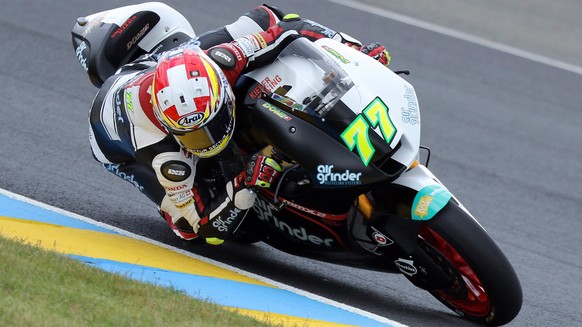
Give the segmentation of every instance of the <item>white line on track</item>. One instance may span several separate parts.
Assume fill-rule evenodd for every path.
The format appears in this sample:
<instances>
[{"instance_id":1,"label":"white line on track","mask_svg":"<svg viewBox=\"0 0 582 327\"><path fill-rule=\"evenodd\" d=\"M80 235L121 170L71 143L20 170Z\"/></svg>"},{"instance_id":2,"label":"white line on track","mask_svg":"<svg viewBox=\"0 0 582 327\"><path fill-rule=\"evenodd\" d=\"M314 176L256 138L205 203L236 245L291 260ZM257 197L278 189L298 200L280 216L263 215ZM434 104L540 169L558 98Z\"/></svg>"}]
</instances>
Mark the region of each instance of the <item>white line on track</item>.
<instances>
[{"instance_id":1,"label":"white line on track","mask_svg":"<svg viewBox=\"0 0 582 327\"><path fill-rule=\"evenodd\" d=\"M485 39L449 28L427 22L404 15L380 8L350 0L325 0L327 1L379 16L424 29L476 44L520 57L578 74L582 74L582 67L571 64L523 50Z\"/></svg>"},{"instance_id":2,"label":"white line on track","mask_svg":"<svg viewBox=\"0 0 582 327\"><path fill-rule=\"evenodd\" d=\"M232 271L276 287L337 308L383 323L396 327L408 327L408 326L392 320L336 301L331 300L303 290L240 269L184 250L150 239L144 237L113 226L105 224L77 214L46 204L0 188L0 194L16 200L30 204L66 216L113 231L122 235L158 246L187 256L197 260L217 266L227 270Z\"/></svg>"}]
</instances>

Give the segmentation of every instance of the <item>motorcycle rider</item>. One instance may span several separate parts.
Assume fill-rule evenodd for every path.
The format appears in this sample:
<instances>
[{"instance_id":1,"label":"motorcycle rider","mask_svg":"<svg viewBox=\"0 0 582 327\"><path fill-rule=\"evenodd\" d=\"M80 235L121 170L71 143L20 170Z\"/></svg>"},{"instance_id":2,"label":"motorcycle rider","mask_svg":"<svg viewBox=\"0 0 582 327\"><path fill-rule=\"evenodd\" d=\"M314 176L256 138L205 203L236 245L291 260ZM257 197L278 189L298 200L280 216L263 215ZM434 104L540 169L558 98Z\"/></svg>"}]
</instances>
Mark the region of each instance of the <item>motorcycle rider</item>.
<instances>
[{"instance_id":1,"label":"motorcycle rider","mask_svg":"<svg viewBox=\"0 0 582 327\"><path fill-rule=\"evenodd\" d=\"M192 41L159 55L146 55L124 66L103 83L93 102L90 113L90 142L94 158L103 164L107 170L130 182L158 206L159 211L176 235L186 240L202 237L212 244L218 244L232 235L254 203L257 187L268 187L282 169L277 162L267 156L255 155L244 162L235 144L231 141L235 125L235 104L231 87L241 74L271 62L290 41L301 36L314 40L324 37L333 38L354 47L388 65L390 57L385 48L377 43L364 47L356 39L295 15L284 16L277 8L262 5L243 15L235 22L204 34Z\"/></svg>"}]
</instances>

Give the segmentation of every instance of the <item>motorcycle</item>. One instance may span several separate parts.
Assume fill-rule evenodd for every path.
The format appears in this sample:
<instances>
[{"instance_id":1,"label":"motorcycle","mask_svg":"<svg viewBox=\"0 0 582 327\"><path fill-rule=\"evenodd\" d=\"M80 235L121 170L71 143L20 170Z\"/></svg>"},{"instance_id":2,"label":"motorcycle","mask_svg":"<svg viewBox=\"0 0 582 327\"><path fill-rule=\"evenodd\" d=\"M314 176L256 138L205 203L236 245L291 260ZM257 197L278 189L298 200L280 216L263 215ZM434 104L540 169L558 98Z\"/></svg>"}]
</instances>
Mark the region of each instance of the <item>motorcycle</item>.
<instances>
[{"instance_id":1,"label":"motorcycle","mask_svg":"<svg viewBox=\"0 0 582 327\"><path fill-rule=\"evenodd\" d=\"M269 152L271 156L284 163L285 170L270 189L262 190L254 208L254 215L247 217L237 232L244 240L259 240L287 253L360 268L401 273L416 286L426 290L445 305L465 319L489 325L500 325L511 321L519 312L522 302L521 286L511 264L486 231L451 192L420 161L420 112L414 88L398 75L361 52L329 39L322 39L313 43L299 38L287 47L272 65L247 74L235 88L237 96L237 119L236 142L246 153Z\"/></svg>"},{"instance_id":2,"label":"motorcycle","mask_svg":"<svg viewBox=\"0 0 582 327\"><path fill-rule=\"evenodd\" d=\"M265 153L282 163L283 171L269 189L261 189L254 208L235 232L233 241L252 243L260 241L288 253L328 262L389 273L400 273L416 286L425 290L453 311L467 320L488 325L501 325L509 322L520 312L522 297L520 282L507 258L486 231L461 203L428 169L430 150L420 145L420 111L414 87L400 76L403 72L393 72L365 54L330 39L312 42L299 38L286 47L272 64L245 74L235 86L237 123L233 140L245 154ZM192 40L195 34L183 16L159 3L148 3L146 7L130 6L81 18L73 29L73 41L77 58L97 87L119 67L142 54L160 52ZM420 162L420 149L427 150L425 164ZM160 22L174 22L176 28L170 28Z\"/></svg>"}]
</instances>

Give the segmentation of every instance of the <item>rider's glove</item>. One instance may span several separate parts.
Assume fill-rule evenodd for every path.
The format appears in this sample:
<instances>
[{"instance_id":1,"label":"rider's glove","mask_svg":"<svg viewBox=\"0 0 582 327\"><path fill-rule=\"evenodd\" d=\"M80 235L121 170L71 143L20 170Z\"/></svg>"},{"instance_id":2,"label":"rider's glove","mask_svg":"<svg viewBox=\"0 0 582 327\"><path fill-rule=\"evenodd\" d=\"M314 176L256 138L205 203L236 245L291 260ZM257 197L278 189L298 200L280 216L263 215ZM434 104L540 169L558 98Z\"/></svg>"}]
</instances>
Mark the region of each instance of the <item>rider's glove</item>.
<instances>
[{"instance_id":1,"label":"rider's glove","mask_svg":"<svg viewBox=\"0 0 582 327\"><path fill-rule=\"evenodd\" d=\"M253 155L250 161L246 164L245 175L245 184L250 188L257 187L268 188L278 175L281 171L280 165L272 158L260 155Z\"/></svg>"},{"instance_id":2,"label":"rider's glove","mask_svg":"<svg viewBox=\"0 0 582 327\"><path fill-rule=\"evenodd\" d=\"M385 66L387 66L390 64L391 58L390 54L382 44L376 42L368 45L362 46L359 50L364 53L380 62Z\"/></svg>"},{"instance_id":3,"label":"rider's glove","mask_svg":"<svg viewBox=\"0 0 582 327\"><path fill-rule=\"evenodd\" d=\"M230 238L244 219L248 210L252 207L257 195L252 189L258 187L268 188L281 171L281 167L274 159L260 155L254 155L246 165L245 170L238 175L233 181L228 183L226 190L229 199L221 204L221 209L213 211L207 219L202 219L198 231L199 235L206 239L207 243L215 245L222 244L223 240Z\"/></svg>"}]
</instances>

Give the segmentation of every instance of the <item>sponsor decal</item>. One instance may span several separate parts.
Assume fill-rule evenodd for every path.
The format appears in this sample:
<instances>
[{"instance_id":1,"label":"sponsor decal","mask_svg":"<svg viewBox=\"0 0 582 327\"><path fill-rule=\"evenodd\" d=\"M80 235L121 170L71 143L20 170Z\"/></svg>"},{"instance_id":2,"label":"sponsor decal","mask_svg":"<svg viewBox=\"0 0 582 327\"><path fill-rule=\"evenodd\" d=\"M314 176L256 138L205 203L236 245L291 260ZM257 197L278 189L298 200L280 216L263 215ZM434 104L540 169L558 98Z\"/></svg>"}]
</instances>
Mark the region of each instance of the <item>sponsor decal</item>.
<instances>
[{"instance_id":1,"label":"sponsor decal","mask_svg":"<svg viewBox=\"0 0 582 327\"><path fill-rule=\"evenodd\" d=\"M168 174L178 176L185 176L186 172L182 170L168 169Z\"/></svg>"},{"instance_id":2,"label":"sponsor decal","mask_svg":"<svg viewBox=\"0 0 582 327\"><path fill-rule=\"evenodd\" d=\"M169 195L168 195L172 202L176 204L177 203L183 202L183 201L192 199L193 195L193 194L192 190L186 190L186 191Z\"/></svg>"},{"instance_id":3,"label":"sponsor decal","mask_svg":"<svg viewBox=\"0 0 582 327\"><path fill-rule=\"evenodd\" d=\"M246 37L243 37L243 39L248 39L253 48L253 51L257 51L257 50L261 49L259 42L259 41L254 35L250 35Z\"/></svg>"},{"instance_id":4,"label":"sponsor decal","mask_svg":"<svg viewBox=\"0 0 582 327\"><path fill-rule=\"evenodd\" d=\"M123 117L122 114L121 105L122 107L122 102L120 98L119 92L117 92L115 96L115 112L117 120L121 123L123 123L125 122Z\"/></svg>"},{"instance_id":5,"label":"sponsor decal","mask_svg":"<svg viewBox=\"0 0 582 327\"><path fill-rule=\"evenodd\" d=\"M234 122L235 121L231 120L225 132L226 133L220 141L218 141L209 147L201 150L191 150L193 154L200 156L208 157L215 155L221 151L227 145L230 140L231 136L231 132L234 127Z\"/></svg>"},{"instance_id":6,"label":"sponsor decal","mask_svg":"<svg viewBox=\"0 0 582 327\"><path fill-rule=\"evenodd\" d=\"M303 109L303 105L299 103L298 103L291 99L280 95L275 93L274 92L271 96L273 99L293 109L293 110L297 110L302 111Z\"/></svg>"},{"instance_id":7,"label":"sponsor decal","mask_svg":"<svg viewBox=\"0 0 582 327\"><path fill-rule=\"evenodd\" d=\"M302 20L306 23L307 23L312 26L320 29L319 33L327 37L328 38L333 38L337 33L337 32L327 27L313 21L306 19Z\"/></svg>"},{"instance_id":8,"label":"sponsor decal","mask_svg":"<svg viewBox=\"0 0 582 327\"><path fill-rule=\"evenodd\" d=\"M164 177L169 180L175 182L180 182L186 180L191 174L192 169L184 162L174 160L166 162L162 165L160 169Z\"/></svg>"},{"instance_id":9,"label":"sponsor decal","mask_svg":"<svg viewBox=\"0 0 582 327\"><path fill-rule=\"evenodd\" d=\"M265 201L259 198L257 198L253 207L256 212L259 219L270 224L291 239L303 242L314 246L326 248L332 248L333 246L334 240L330 238L322 238L316 235L309 233L304 227L294 228L283 221L280 221L273 213L272 207Z\"/></svg>"},{"instance_id":10,"label":"sponsor decal","mask_svg":"<svg viewBox=\"0 0 582 327\"><path fill-rule=\"evenodd\" d=\"M236 65L233 54L222 48L214 48L216 49L212 49L210 53L210 57L220 66L224 68L231 69L235 67Z\"/></svg>"},{"instance_id":11,"label":"sponsor decal","mask_svg":"<svg viewBox=\"0 0 582 327\"><path fill-rule=\"evenodd\" d=\"M386 144L390 144L396 135L397 130L389 115L389 109L385 103L378 96L362 111L342 133L341 137L348 148L352 151L356 149L364 165L367 167L376 150L373 146L369 134L370 128L376 129L378 126Z\"/></svg>"},{"instance_id":12,"label":"sponsor decal","mask_svg":"<svg viewBox=\"0 0 582 327\"><path fill-rule=\"evenodd\" d=\"M267 77L258 84L249 94L250 97L254 99L260 98L262 93L268 93L275 89L277 86L282 80L281 76L279 75L274 76L276 77L270 78L272 77Z\"/></svg>"},{"instance_id":13,"label":"sponsor decal","mask_svg":"<svg viewBox=\"0 0 582 327\"><path fill-rule=\"evenodd\" d=\"M375 228L373 227L371 227L374 232L372 233L372 237L375 242L376 240L377 245L380 246L388 246L394 244L394 241L383 234Z\"/></svg>"},{"instance_id":14,"label":"sponsor decal","mask_svg":"<svg viewBox=\"0 0 582 327\"><path fill-rule=\"evenodd\" d=\"M193 199L189 199L185 202L180 204L175 204L176 208L181 209L188 207L190 205L194 204L195 201Z\"/></svg>"},{"instance_id":15,"label":"sponsor decal","mask_svg":"<svg viewBox=\"0 0 582 327\"><path fill-rule=\"evenodd\" d=\"M199 113L199 112L181 118L177 121L178 125L185 127L190 127L195 126L200 124L204 118L204 113Z\"/></svg>"},{"instance_id":16,"label":"sponsor decal","mask_svg":"<svg viewBox=\"0 0 582 327\"><path fill-rule=\"evenodd\" d=\"M134 15L126 20L118 29L111 34L111 39L113 39L117 36L119 35L130 25L138 18Z\"/></svg>"},{"instance_id":17,"label":"sponsor decal","mask_svg":"<svg viewBox=\"0 0 582 327\"><path fill-rule=\"evenodd\" d=\"M137 182L133 174L129 175L124 172L120 171L119 168L121 164L104 164L106 170L113 173L124 180L129 182L135 187L141 191L143 191L144 187Z\"/></svg>"},{"instance_id":18,"label":"sponsor decal","mask_svg":"<svg viewBox=\"0 0 582 327\"><path fill-rule=\"evenodd\" d=\"M84 52L87 48L87 43L84 41L79 44L79 45L76 49L76 55L78 60L80 64L86 72L88 72L88 68Z\"/></svg>"},{"instance_id":19,"label":"sponsor decal","mask_svg":"<svg viewBox=\"0 0 582 327\"><path fill-rule=\"evenodd\" d=\"M394 261L394 262L398 269L404 274L411 276L415 275L418 272L416 268L413 263L413 260L408 260L400 258Z\"/></svg>"},{"instance_id":20,"label":"sponsor decal","mask_svg":"<svg viewBox=\"0 0 582 327\"><path fill-rule=\"evenodd\" d=\"M324 218L328 218L328 216L332 216L325 213L321 212L305 207L293 202L284 199L282 202L291 207L310 214L319 217Z\"/></svg>"},{"instance_id":21,"label":"sponsor decal","mask_svg":"<svg viewBox=\"0 0 582 327\"><path fill-rule=\"evenodd\" d=\"M241 49L229 43L228 43L221 45L229 49L231 50L226 53L230 55L234 54L236 57L236 62L239 62L243 60L243 54L241 51ZM198 44L196 45L201 45L199 44L200 42L198 41L197 40Z\"/></svg>"},{"instance_id":22,"label":"sponsor decal","mask_svg":"<svg viewBox=\"0 0 582 327\"><path fill-rule=\"evenodd\" d=\"M316 210L316 209L306 207L302 205L292 201L279 197L285 206L285 210L289 210L295 214L300 215L302 214L292 209L296 209L302 212L309 214L318 218L321 223L331 226L341 226L345 223L349 216L349 212L338 214L332 214ZM266 191L269 196L274 197L274 193Z\"/></svg>"},{"instance_id":23,"label":"sponsor decal","mask_svg":"<svg viewBox=\"0 0 582 327\"><path fill-rule=\"evenodd\" d=\"M292 117L288 115L283 111L280 109L269 103L264 103L263 106L264 107L268 109L269 111L273 113L277 116L287 121L293 120L292 119Z\"/></svg>"},{"instance_id":24,"label":"sponsor decal","mask_svg":"<svg viewBox=\"0 0 582 327\"><path fill-rule=\"evenodd\" d=\"M408 123L412 125L415 125L419 123L418 105L414 89L410 87L405 85L405 92L404 97L408 103L408 108L401 107L402 115L402 120L404 123Z\"/></svg>"},{"instance_id":25,"label":"sponsor decal","mask_svg":"<svg viewBox=\"0 0 582 327\"><path fill-rule=\"evenodd\" d=\"M442 185L434 184L436 185L430 185L423 188L419 191L415 197L411 210L411 215L413 220L428 220L434 217L448 202L453 195Z\"/></svg>"},{"instance_id":26,"label":"sponsor decal","mask_svg":"<svg viewBox=\"0 0 582 327\"><path fill-rule=\"evenodd\" d=\"M230 57L223 52L219 51L217 51L221 49L215 49L217 50L213 52L215 56L222 58L225 62L229 63L233 60Z\"/></svg>"},{"instance_id":27,"label":"sponsor decal","mask_svg":"<svg viewBox=\"0 0 582 327\"><path fill-rule=\"evenodd\" d=\"M256 38L259 44L259 49L263 49L267 47L267 43L263 37L259 34L253 34L252 36Z\"/></svg>"},{"instance_id":28,"label":"sponsor decal","mask_svg":"<svg viewBox=\"0 0 582 327\"><path fill-rule=\"evenodd\" d=\"M227 219L223 219L221 215L213 219L212 220L212 226L217 229L221 232L226 232L228 231L230 226L238 219L240 214L242 210L235 207L231 209L230 209L228 213L228 217L225 218Z\"/></svg>"},{"instance_id":29,"label":"sponsor decal","mask_svg":"<svg viewBox=\"0 0 582 327\"><path fill-rule=\"evenodd\" d=\"M132 100L132 95L130 90L126 90L125 93L125 107L132 112L134 112Z\"/></svg>"},{"instance_id":30,"label":"sponsor decal","mask_svg":"<svg viewBox=\"0 0 582 327\"><path fill-rule=\"evenodd\" d=\"M175 187L164 187L164 189L168 192L175 192L183 190L187 188L188 188L188 186L187 184L183 184Z\"/></svg>"},{"instance_id":31,"label":"sponsor decal","mask_svg":"<svg viewBox=\"0 0 582 327\"><path fill-rule=\"evenodd\" d=\"M255 52L256 47L255 46L256 40L253 39L252 36L246 36L248 37L243 37L238 39L234 41L240 50L242 50L244 56L247 58L251 57Z\"/></svg>"},{"instance_id":32,"label":"sponsor decal","mask_svg":"<svg viewBox=\"0 0 582 327\"><path fill-rule=\"evenodd\" d=\"M317 168L318 173L316 174L317 179L321 185L357 185L361 184L360 178L363 173L353 173L346 169L344 172L333 172L334 165L319 165Z\"/></svg>"},{"instance_id":33,"label":"sponsor decal","mask_svg":"<svg viewBox=\"0 0 582 327\"><path fill-rule=\"evenodd\" d=\"M126 44L126 49L129 50L133 47L133 45L137 44L138 42L145 34L149 29L149 23L148 23Z\"/></svg>"},{"instance_id":34,"label":"sponsor decal","mask_svg":"<svg viewBox=\"0 0 582 327\"><path fill-rule=\"evenodd\" d=\"M324 49L326 50L333 56L339 60L343 63L346 64L350 63L350 61L342 55L332 48L327 46L323 46Z\"/></svg>"}]
</instances>

